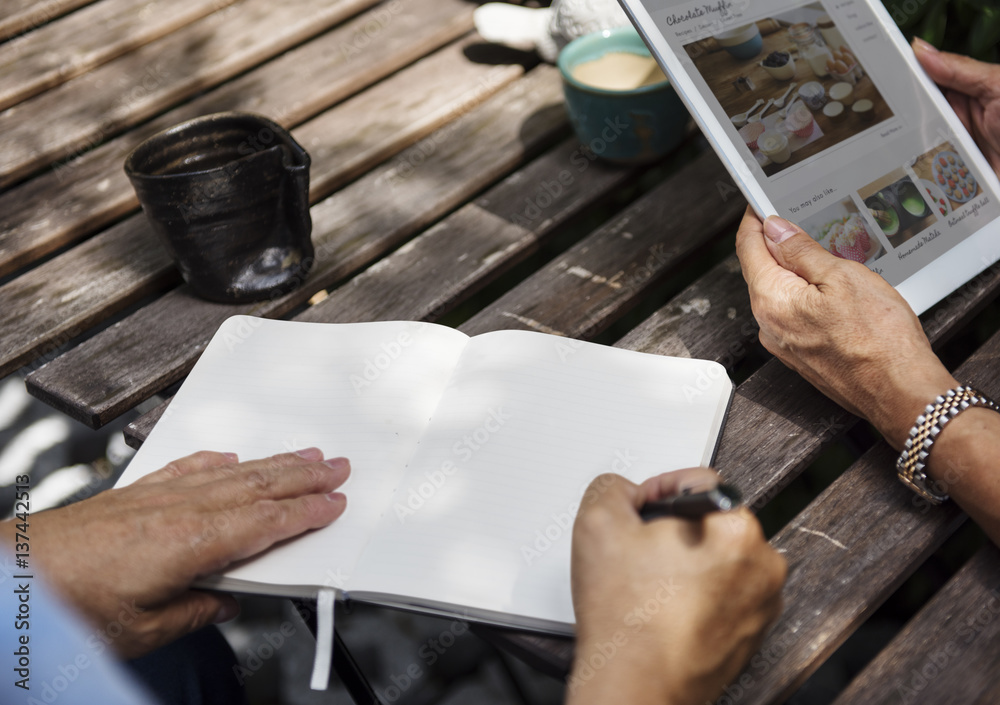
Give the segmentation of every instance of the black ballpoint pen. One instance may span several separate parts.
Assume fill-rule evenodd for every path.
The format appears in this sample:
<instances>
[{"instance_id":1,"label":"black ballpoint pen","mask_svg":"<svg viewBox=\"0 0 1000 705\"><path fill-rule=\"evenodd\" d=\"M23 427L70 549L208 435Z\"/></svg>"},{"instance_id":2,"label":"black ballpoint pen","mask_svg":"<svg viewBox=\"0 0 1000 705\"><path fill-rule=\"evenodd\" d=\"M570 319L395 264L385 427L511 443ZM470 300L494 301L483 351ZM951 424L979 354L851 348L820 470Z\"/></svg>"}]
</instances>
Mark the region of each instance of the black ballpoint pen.
<instances>
[{"instance_id":1,"label":"black ballpoint pen","mask_svg":"<svg viewBox=\"0 0 1000 705\"><path fill-rule=\"evenodd\" d=\"M677 495L645 504L640 510L641 519L648 520L663 517L678 517L692 519L700 519L710 512L719 511L729 511L740 506L742 499L740 492L732 486L721 484L709 491L694 493L681 493Z\"/></svg>"}]
</instances>

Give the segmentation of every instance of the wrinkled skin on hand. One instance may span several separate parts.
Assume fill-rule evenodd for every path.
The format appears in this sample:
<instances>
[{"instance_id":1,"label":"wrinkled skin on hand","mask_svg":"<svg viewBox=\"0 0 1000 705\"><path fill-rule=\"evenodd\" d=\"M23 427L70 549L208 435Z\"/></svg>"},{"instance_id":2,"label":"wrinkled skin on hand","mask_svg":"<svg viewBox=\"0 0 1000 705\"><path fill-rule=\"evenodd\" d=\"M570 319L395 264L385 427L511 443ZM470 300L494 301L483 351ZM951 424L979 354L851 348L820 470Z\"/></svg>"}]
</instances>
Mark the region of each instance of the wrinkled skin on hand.
<instances>
[{"instance_id":1,"label":"wrinkled skin on hand","mask_svg":"<svg viewBox=\"0 0 1000 705\"><path fill-rule=\"evenodd\" d=\"M737 237L737 252L749 290L753 312L761 328L760 339L765 348L844 408L872 422L897 450L901 449L911 425L930 400L958 384L933 352L916 314L888 282L865 266L830 254L801 229L779 218L769 218L765 224L748 208Z\"/></svg>"},{"instance_id":2,"label":"wrinkled skin on hand","mask_svg":"<svg viewBox=\"0 0 1000 705\"><path fill-rule=\"evenodd\" d=\"M240 464L232 454L204 452L180 459L126 487L114 489L69 506L38 513L30 518L32 557L56 591L98 630L98 634L123 658L135 658L202 627L234 618L239 610L232 596L191 589L196 578L219 572L235 562L256 555L280 541L329 524L343 513L347 498L334 491L346 481L351 469L345 458L324 462L321 450L308 450ZM14 521L3 525L13 535Z\"/></svg>"},{"instance_id":3,"label":"wrinkled skin on hand","mask_svg":"<svg viewBox=\"0 0 1000 705\"><path fill-rule=\"evenodd\" d=\"M637 486L616 475L597 478L588 491L574 527L572 575L577 627L576 661L569 682L569 703L701 703L714 700L737 675L758 647L764 630L781 612L781 590L787 570L784 559L769 546L755 517L746 509L708 515L698 522L674 517L642 522L637 511L644 503L675 494L681 488L705 489L719 483L714 471L702 468L666 474Z\"/></svg>"},{"instance_id":4,"label":"wrinkled skin on hand","mask_svg":"<svg viewBox=\"0 0 1000 705\"><path fill-rule=\"evenodd\" d=\"M1000 66L982 62L960 55L937 51L933 46L920 39L915 39L913 47L917 58L927 73L942 89L950 104L996 172L1000 175Z\"/></svg>"}]
</instances>

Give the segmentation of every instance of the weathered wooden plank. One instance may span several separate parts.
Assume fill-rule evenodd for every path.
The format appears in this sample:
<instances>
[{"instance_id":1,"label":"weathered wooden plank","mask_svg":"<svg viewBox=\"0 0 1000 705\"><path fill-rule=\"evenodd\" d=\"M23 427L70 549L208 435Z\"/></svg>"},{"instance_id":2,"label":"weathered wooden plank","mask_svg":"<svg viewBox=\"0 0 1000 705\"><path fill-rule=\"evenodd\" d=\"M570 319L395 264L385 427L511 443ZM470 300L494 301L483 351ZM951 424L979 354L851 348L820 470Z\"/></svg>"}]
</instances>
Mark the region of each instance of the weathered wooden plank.
<instances>
[{"instance_id":1,"label":"weathered wooden plank","mask_svg":"<svg viewBox=\"0 0 1000 705\"><path fill-rule=\"evenodd\" d=\"M330 294L328 298L300 314L295 320L332 323L383 320L436 320L533 252L554 230L636 174L638 170L617 167L587 160L576 166L570 166L583 151L576 139L570 139L501 183ZM544 195L545 211L534 204ZM537 217L529 220L524 210Z\"/></svg>"},{"instance_id":2,"label":"weathered wooden plank","mask_svg":"<svg viewBox=\"0 0 1000 705\"><path fill-rule=\"evenodd\" d=\"M0 42L10 37L39 28L65 14L94 2L94 0L5 0L4 7L4 16L0 18Z\"/></svg>"},{"instance_id":3,"label":"weathered wooden plank","mask_svg":"<svg viewBox=\"0 0 1000 705\"><path fill-rule=\"evenodd\" d=\"M954 504L932 509L894 478L895 453L882 442L864 456L771 541L773 546L784 554L789 563L789 578L784 590L784 612L741 677L734 681L742 690L744 703L782 703L831 655L966 518Z\"/></svg>"},{"instance_id":4,"label":"weathered wooden plank","mask_svg":"<svg viewBox=\"0 0 1000 705\"><path fill-rule=\"evenodd\" d=\"M858 420L825 397L777 360L770 360L738 388L720 447L717 465L741 487L748 502L758 510L795 477L829 444L850 428ZM737 266L739 262L732 255L619 342L619 346L641 351L713 359L728 365L744 356L756 337L758 328L750 312L745 284ZM937 348L1000 293L1000 266L995 264L922 316L926 333Z\"/></svg>"},{"instance_id":5,"label":"weathered wooden plank","mask_svg":"<svg viewBox=\"0 0 1000 705\"><path fill-rule=\"evenodd\" d=\"M687 257L709 242L723 228L731 227L746 206L734 200L705 203L704 185L724 176L724 170L714 153L705 151L695 161L636 201L611 221L461 326L461 330L471 335L502 329L534 330L585 339L594 337L630 308L637 298ZM703 202L702 208L676 208L675 203Z\"/></svg>"},{"instance_id":6,"label":"weathered wooden plank","mask_svg":"<svg viewBox=\"0 0 1000 705\"><path fill-rule=\"evenodd\" d=\"M472 8L463 0L394 0L389 18L386 7L378 7L226 84L46 173L0 194L0 277L10 273L44 255L84 237L138 209L134 192L122 169L123 160L136 145L154 133L197 116L230 109L264 113L289 129L467 32L472 26ZM323 183L324 174L313 168L314 185ZM356 134L357 124L342 134ZM358 108L371 110L369 104Z\"/></svg>"},{"instance_id":7,"label":"weathered wooden plank","mask_svg":"<svg viewBox=\"0 0 1000 705\"><path fill-rule=\"evenodd\" d=\"M104 0L0 46L0 110L4 109L82 74L104 63L216 11L221 10L237 0Z\"/></svg>"},{"instance_id":8,"label":"weathered wooden plank","mask_svg":"<svg viewBox=\"0 0 1000 705\"><path fill-rule=\"evenodd\" d=\"M1000 551L992 543L978 552L932 599L864 670L837 699L835 705L931 703L996 703L995 695L1000 694L1000 671L997 667L997 655L1000 651Z\"/></svg>"},{"instance_id":9,"label":"weathered wooden plank","mask_svg":"<svg viewBox=\"0 0 1000 705\"><path fill-rule=\"evenodd\" d=\"M759 329L750 309L749 295L735 254L724 260L618 342L616 346L649 353L714 360L730 367L744 357L748 348L755 343ZM993 266L959 289L921 317L925 330L936 348L944 344L995 297L1000 289L1000 266Z\"/></svg>"},{"instance_id":10,"label":"weathered wooden plank","mask_svg":"<svg viewBox=\"0 0 1000 705\"><path fill-rule=\"evenodd\" d=\"M789 562L790 576L784 592L786 610L766 639L756 661L744 673L744 701L748 703L781 702L799 687L814 670L966 519L954 502L933 508L897 481L894 469L895 452L881 441L840 477L771 541ZM990 394L1000 391L1000 333L996 334L955 371L958 376ZM831 579L831 566L836 566L835 579ZM723 474L732 481L732 476L723 469Z\"/></svg>"},{"instance_id":11,"label":"weathered wooden plank","mask_svg":"<svg viewBox=\"0 0 1000 705\"><path fill-rule=\"evenodd\" d=\"M559 181L559 177L579 154L579 143L571 138L519 171L385 259L332 292L328 298L299 315L296 320L330 322L373 320L435 320L528 254L552 232L632 177L636 171L588 161L588 169L574 168L561 184L562 191L553 196L540 185ZM126 442L138 449L168 406L168 400L125 428ZM540 194L548 195L544 210L537 205Z\"/></svg>"},{"instance_id":12,"label":"weathered wooden plank","mask_svg":"<svg viewBox=\"0 0 1000 705\"><path fill-rule=\"evenodd\" d=\"M136 299L177 282L174 266L158 244L145 218L141 213L0 287L0 325L7 332L0 344L0 370L10 371L30 362L40 349L55 342L67 342L67 337L119 310ZM462 52L473 37L437 53L319 117L293 132L313 151L313 200L332 184L343 183L359 171L375 166L391 153L419 139L449 117L461 113L522 74L521 66L487 66L463 60ZM359 121L359 116L370 115L377 105L387 108L376 118ZM60 294L55 295L48 283L59 282ZM120 266L135 259L136 267Z\"/></svg>"},{"instance_id":13,"label":"weathered wooden plank","mask_svg":"<svg viewBox=\"0 0 1000 705\"><path fill-rule=\"evenodd\" d=\"M288 295L270 302L244 306L228 306L197 300L183 286L33 373L27 380L29 391L64 412L95 427L108 422L187 373L221 322L239 312L278 318L316 293L369 265L531 157L567 128L558 71L551 66L540 66L469 113L312 208L317 263L305 286Z\"/></svg>"},{"instance_id":14,"label":"weathered wooden plank","mask_svg":"<svg viewBox=\"0 0 1000 705\"><path fill-rule=\"evenodd\" d=\"M146 440L153 429L166 412L173 397L171 397L162 402L154 408L128 424L123 432L126 443L131 447L138 450Z\"/></svg>"},{"instance_id":15,"label":"weathered wooden plank","mask_svg":"<svg viewBox=\"0 0 1000 705\"><path fill-rule=\"evenodd\" d=\"M718 264L618 342L614 346L655 354L713 360L731 368L744 357L756 343L759 330L750 308L749 296L736 255L731 255Z\"/></svg>"},{"instance_id":16,"label":"weathered wooden plank","mask_svg":"<svg viewBox=\"0 0 1000 705\"><path fill-rule=\"evenodd\" d=\"M7 186L56 161L84 151L175 104L304 41L373 4L376 0L286 0L278 4L265 0L241 0L237 4L192 23L170 35L120 57L76 79L0 113L0 134L5 135L0 147L0 187Z\"/></svg>"}]
</instances>

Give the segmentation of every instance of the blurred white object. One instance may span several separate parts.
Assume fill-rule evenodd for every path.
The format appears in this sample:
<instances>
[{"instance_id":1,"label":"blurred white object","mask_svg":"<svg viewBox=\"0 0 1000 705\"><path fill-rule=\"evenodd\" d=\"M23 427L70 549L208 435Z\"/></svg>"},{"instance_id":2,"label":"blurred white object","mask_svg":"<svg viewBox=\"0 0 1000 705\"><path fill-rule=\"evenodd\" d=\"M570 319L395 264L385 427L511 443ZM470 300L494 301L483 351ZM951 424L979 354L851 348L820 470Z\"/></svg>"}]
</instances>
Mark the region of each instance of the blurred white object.
<instances>
[{"instance_id":1,"label":"blurred white object","mask_svg":"<svg viewBox=\"0 0 1000 705\"><path fill-rule=\"evenodd\" d=\"M15 422L31 403L31 398L27 392L23 380L16 376L12 376L0 386L0 432L12 426Z\"/></svg>"},{"instance_id":2,"label":"blurred white object","mask_svg":"<svg viewBox=\"0 0 1000 705\"><path fill-rule=\"evenodd\" d=\"M545 61L555 63L562 48L574 39L597 31L630 25L629 20L616 0L554 0L550 8L532 9L504 3L488 3L478 8L474 14L476 29L485 40L524 50L536 50Z\"/></svg>"},{"instance_id":3,"label":"blurred white object","mask_svg":"<svg viewBox=\"0 0 1000 705\"><path fill-rule=\"evenodd\" d=\"M67 419L53 416L38 420L19 433L0 453L0 487L14 484L17 476L29 473L39 455L69 439L72 430Z\"/></svg>"},{"instance_id":4,"label":"blurred white object","mask_svg":"<svg viewBox=\"0 0 1000 705\"><path fill-rule=\"evenodd\" d=\"M39 483L31 489L31 509L33 513L59 506L65 501L86 490L91 490L87 496L95 493L95 488L99 487L102 479L89 465L81 464L57 470L49 474Z\"/></svg>"}]
</instances>

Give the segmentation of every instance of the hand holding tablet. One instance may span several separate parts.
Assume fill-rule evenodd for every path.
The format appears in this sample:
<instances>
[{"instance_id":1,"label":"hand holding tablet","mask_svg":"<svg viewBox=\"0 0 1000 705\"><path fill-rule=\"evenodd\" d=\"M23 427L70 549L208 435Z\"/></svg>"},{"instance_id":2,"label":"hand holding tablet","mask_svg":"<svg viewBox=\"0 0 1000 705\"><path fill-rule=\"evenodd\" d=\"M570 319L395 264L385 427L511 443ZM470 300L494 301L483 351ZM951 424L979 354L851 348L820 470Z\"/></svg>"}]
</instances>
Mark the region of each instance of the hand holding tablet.
<instances>
[{"instance_id":1,"label":"hand holding tablet","mask_svg":"<svg viewBox=\"0 0 1000 705\"><path fill-rule=\"evenodd\" d=\"M628 14L759 217L775 214L797 224L832 253L861 262L894 286L915 311L922 312L1000 258L1000 183L994 168L1000 160L1000 88L999 69L919 48L930 79L879 0L843 2L788 0L711 4L666 0L621 0ZM736 122L757 102L762 105L784 98L785 108L767 111L758 122ZM931 78L950 90L951 108ZM780 68L773 59L785 55L789 58Z\"/></svg>"}]
</instances>

